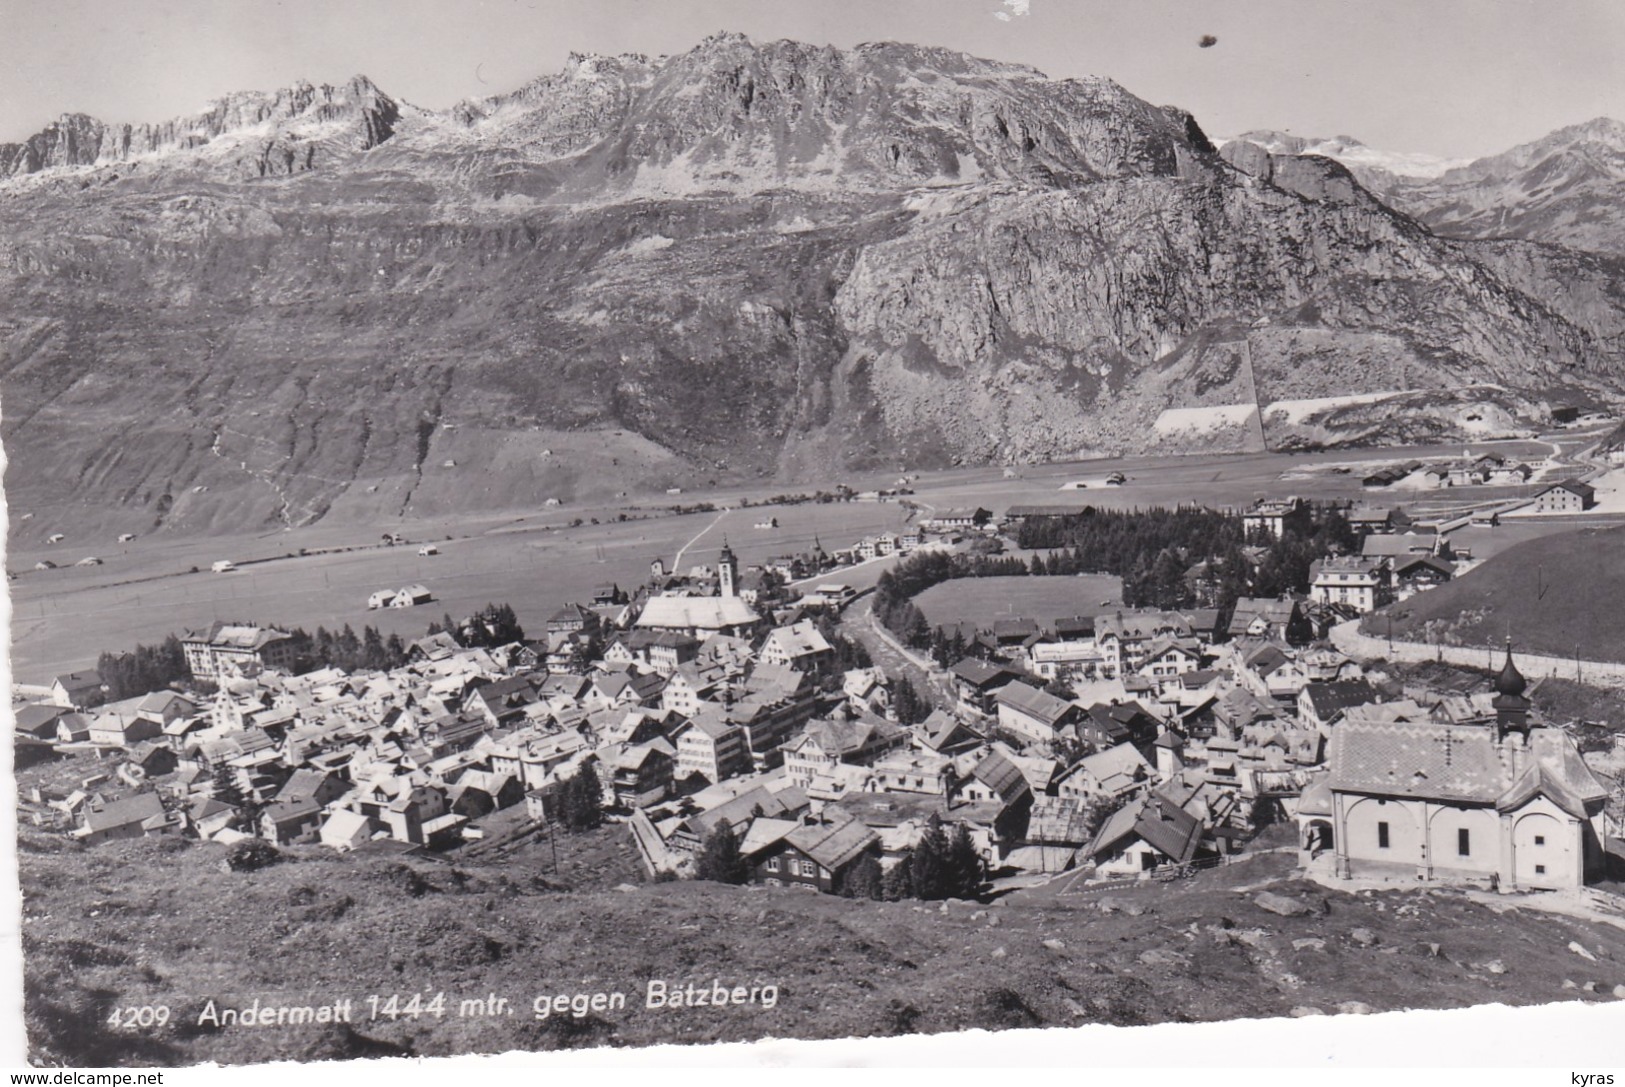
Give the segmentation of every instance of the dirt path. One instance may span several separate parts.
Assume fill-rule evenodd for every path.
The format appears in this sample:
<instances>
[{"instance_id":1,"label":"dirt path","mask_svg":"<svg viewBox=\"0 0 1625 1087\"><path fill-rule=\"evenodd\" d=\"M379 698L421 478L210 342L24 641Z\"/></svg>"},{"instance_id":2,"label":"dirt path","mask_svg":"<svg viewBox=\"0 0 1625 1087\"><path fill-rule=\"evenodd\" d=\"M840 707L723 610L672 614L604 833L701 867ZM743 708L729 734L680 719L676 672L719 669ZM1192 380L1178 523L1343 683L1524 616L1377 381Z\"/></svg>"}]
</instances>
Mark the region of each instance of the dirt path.
<instances>
[{"instance_id":1,"label":"dirt path","mask_svg":"<svg viewBox=\"0 0 1625 1087\"><path fill-rule=\"evenodd\" d=\"M713 521L688 541L677 551L673 561L672 572L675 573L680 570L683 555L708 533L719 525L731 511L724 508Z\"/></svg>"}]
</instances>

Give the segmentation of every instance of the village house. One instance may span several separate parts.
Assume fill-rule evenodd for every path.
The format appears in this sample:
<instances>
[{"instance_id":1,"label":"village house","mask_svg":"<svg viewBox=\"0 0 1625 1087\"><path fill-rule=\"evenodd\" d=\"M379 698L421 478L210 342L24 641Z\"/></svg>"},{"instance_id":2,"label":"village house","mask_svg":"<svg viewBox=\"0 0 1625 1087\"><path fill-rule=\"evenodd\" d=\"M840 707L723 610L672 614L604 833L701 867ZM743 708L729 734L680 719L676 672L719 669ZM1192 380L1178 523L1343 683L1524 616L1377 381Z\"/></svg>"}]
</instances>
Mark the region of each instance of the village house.
<instances>
[{"instance_id":1,"label":"village house","mask_svg":"<svg viewBox=\"0 0 1625 1087\"><path fill-rule=\"evenodd\" d=\"M546 630L549 635L598 631L600 625L600 618L597 613L578 603L567 603L547 619Z\"/></svg>"},{"instance_id":2,"label":"village house","mask_svg":"<svg viewBox=\"0 0 1625 1087\"><path fill-rule=\"evenodd\" d=\"M1136 700L1109 703L1094 703L1075 724L1078 737L1098 750L1108 748L1124 743L1145 747L1151 744L1160 730L1160 721Z\"/></svg>"},{"instance_id":3,"label":"village house","mask_svg":"<svg viewBox=\"0 0 1625 1087\"><path fill-rule=\"evenodd\" d=\"M1392 600L1392 588L1387 561L1370 559L1362 556L1345 556L1326 559L1311 565L1311 597L1315 602L1347 605L1362 613L1370 612Z\"/></svg>"},{"instance_id":4,"label":"village house","mask_svg":"<svg viewBox=\"0 0 1625 1087\"><path fill-rule=\"evenodd\" d=\"M984 508L978 507L967 508L945 508L920 521L920 528L938 532L979 529L992 519L992 513Z\"/></svg>"},{"instance_id":5,"label":"village house","mask_svg":"<svg viewBox=\"0 0 1625 1087\"><path fill-rule=\"evenodd\" d=\"M18 736L29 736L43 740L54 740L57 736L57 722L72 711L68 708L60 705L40 703L31 703L16 707L13 714L14 727Z\"/></svg>"},{"instance_id":6,"label":"village house","mask_svg":"<svg viewBox=\"0 0 1625 1087\"><path fill-rule=\"evenodd\" d=\"M677 749L662 736L648 742L629 747L615 755L607 764L610 772L610 792L616 805L625 808L646 807L663 801L672 794L677 772Z\"/></svg>"},{"instance_id":7,"label":"village house","mask_svg":"<svg viewBox=\"0 0 1625 1087\"><path fill-rule=\"evenodd\" d=\"M812 620L802 620L792 625L776 628L769 632L758 652L759 661L766 664L784 665L800 672L818 673L827 669L834 661L835 651Z\"/></svg>"},{"instance_id":8,"label":"village house","mask_svg":"<svg viewBox=\"0 0 1625 1087\"><path fill-rule=\"evenodd\" d=\"M366 816L356 811L341 809L331 813L323 823L318 836L321 844L342 852L347 852L371 840L374 834L373 824Z\"/></svg>"},{"instance_id":9,"label":"village house","mask_svg":"<svg viewBox=\"0 0 1625 1087\"><path fill-rule=\"evenodd\" d=\"M1107 664L1106 656L1090 638L1086 640L1075 640L1040 642L1031 646L1027 653L1032 671L1045 680L1067 683L1092 681L1102 675Z\"/></svg>"},{"instance_id":10,"label":"village house","mask_svg":"<svg viewBox=\"0 0 1625 1087\"><path fill-rule=\"evenodd\" d=\"M82 711L102 705L107 699L108 690L97 671L81 671L62 674L54 677L50 690L51 701L57 706L65 709Z\"/></svg>"},{"instance_id":11,"label":"village house","mask_svg":"<svg viewBox=\"0 0 1625 1087\"><path fill-rule=\"evenodd\" d=\"M325 816L323 806L312 799L293 799L285 801L277 801L266 808L261 815L259 831L260 836L276 844L308 843L318 841Z\"/></svg>"},{"instance_id":12,"label":"village house","mask_svg":"<svg viewBox=\"0 0 1625 1087\"><path fill-rule=\"evenodd\" d=\"M697 775L714 784L746 769L749 761L743 730L727 721L720 707L708 705L696 712L673 732L671 738L676 750L675 778L679 783Z\"/></svg>"},{"instance_id":13,"label":"village house","mask_svg":"<svg viewBox=\"0 0 1625 1087\"><path fill-rule=\"evenodd\" d=\"M146 791L134 793L121 799L102 803L92 800L83 807L81 824L71 835L87 845L109 840L161 835L179 832L183 821L179 815L167 813L157 792Z\"/></svg>"},{"instance_id":14,"label":"village house","mask_svg":"<svg viewBox=\"0 0 1625 1087\"><path fill-rule=\"evenodd\" d=\"M1000 728L1028 742L1050 743L1083 715L1080 707L1023 682L1010 682L998 689L994 696L997 707L997 720Z\"/></svg>"},{"instance_id":15,"label":"village house","mask_svg":"<svg viewBox=\"0 0 1625 1087\"><path fill-rule=\"evenodd\" d=\"M1153 681L1158 691L1163 691L1177 685L1180 677L1198 671L1202 663L1202 651L1200 643L1194 638L1181 638L1163 637L1147 647L1144 659L1137 670L1139 674Z\"/></svg>"},{"instance_id":16,"label":"village house","mask_svg":"<svg viewBox=\"0 0 1625 1087\"><path fill-rule=\"evenodd\" d=\"M1200 818L1154 792L1144 799L1126 804L1107 819L1086 851L1094 861L1098 876L1127 876L1144 874L1166 864L1186 865L1198 856L1205 826Z\"/></svg>"},{"instance_id":17,"label":"village house","mask_svg":"<svg viewBox=\"0 0 1625 1087\"><path fill-rule=\"evenodd\" d=\"M1380 702L1382 698L1379 692L1363 679L1329 682L1314 682L1306 684L1299 694L1296 706L1298 718L1308 725L1327 733L1341 720L1350 708Z\"/></svg>"},{"instance_id":18,"label":"village house","mask_svg":"<svg viewBox=\"0 0 1625 1087\"><path fill-rule=\"evenodd\" d=\"M817 780L838 765L869 766L886 754L908 744L908 732L879 718L853 720L828 719L811 721L800 734L785 745L783 756L786 780L798 788L809 790Z\"/></svg>"},{"instance_id":19,"label":"village house","mask_svg":"<svg viewBox=\"0 0 1625 1087\"><path fill-rule=\"evenodd\" d=\"M1455 567L1453 563L1427 555L1418 555L1396 560L1393 569L1396 599L1405 600L1419 592L1438 587L1452 580L1455 574Z\"/></svg>"},{"instance_id":20,"label":"village house","mask_svg":"<svg viewBox=\"0 0 1625 1087\"><path fill-rule=\"evenodd\" d=\"M1138 671L1145 661L1146 654L1152 644L1163 637L1188 638L1193 634L1189 621L1177 613L1150 610L1127 612L1120 610L1114 613L1097 616L1095 622L1096 643L1105 657L1105 674L1108 678L1121 676Z\"/></svg>"},{"instance_id":21,"label":"village house","mask_svg":"<svg viewBox=\"0 0 1625 1087\"><path fill-rule=\"evenodd\" d=\"M1307 644L1312 638L1312 633L1298 600L1289 597L1280 599L1242 597L1236 600L1228 628L1228 636L1233 640L1245 637L1278 640L1289 645L1299 646Z\"/></svg>"},{"instance_id":22,"label":"village house","mask_svg":"<svg viewBox=\"0 0 1625 1087\"><path fill-rule=\"evenodd\" d=\"M960 705L979 714L991 715L997 712L996 694L998 690L1023 677L1021 672L974 658L965 658L953 666L952 671Z\"/></svg>"},{"instance_id":23,"label":"village house","mask_svg":"<svg viewBox=\"0 0 1625 1087\"><path fill-rule=\"evenodd\" d=\"M1250 541L1260 536L1276 539L1282 538L1288 526L1306 530L1310 522L1310 511L1307 503L1295 496L1282 499L1260 499L1242 514L1244 534Z\"/></svg>"},{"instance_id":24,"label":"village house","mask_svg":"<svg viewBox=\"0 0 1625 1087\"><path fill-rule=\"evenodd\" d=\"M751 857L753 881L772 886L804 887L826 893L839 893L851 870L867 856L879 859L880 838L860 821L854 819L836 824L798 825L766 847L756 849Z\"/></svg>"},{"instance_id":25,"label":"village house","mask_svg":"<svg viewBox=\"0 0 1625 1087\"><path fill-rule=\"evenodd\" d=\"M1080 760L1064 773L1057 782L1056 795L1069 800L1115 799L1150 785L1154 777L1154 768L1133 744L1122 743L1101 750Z\"/></svg>"},{"instance_id":26,"label":"village house","mask_svg":"<svg viewBox=\"0 0 1625 1087\"><path fill-rule=\"evenodd\" d=\"M1592 508L1595 504L1595 490L1591 485L1575 479L1568 479L1542 490L1535 497L1532 509L1534 513L1566 513L1579 512Z\"/></svg>"},{"instance_id":27,"label":"village house","mask_svg":"<svg viewBox=\"0 0 1625 1087\"><path fill-rule=\"evenodd\" d=\"M883 756L871 766L870 788L877 792L927 795L947 799L951 797L956 776L953 767L953 760L942 755L900 747Z\"/></svg>"}]
</instances>

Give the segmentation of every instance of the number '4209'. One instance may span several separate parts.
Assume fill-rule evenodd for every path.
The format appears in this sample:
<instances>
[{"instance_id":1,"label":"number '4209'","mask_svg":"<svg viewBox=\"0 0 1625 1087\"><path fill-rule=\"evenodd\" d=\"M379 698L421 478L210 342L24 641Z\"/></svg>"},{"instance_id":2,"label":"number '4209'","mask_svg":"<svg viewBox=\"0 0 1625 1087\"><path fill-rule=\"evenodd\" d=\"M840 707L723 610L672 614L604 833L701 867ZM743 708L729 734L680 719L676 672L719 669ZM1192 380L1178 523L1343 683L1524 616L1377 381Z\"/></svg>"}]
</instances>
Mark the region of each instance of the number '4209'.
<instances>
[{"instance_id":1,"label":"number '4209'","mask_svg":"<svg viewBox=\"0 0 1625 1087\"><path fill-rule=\"evenodd\" d=\"M120 1008L115 1006L107 1021L108 1026L114 1029L133 1029L165 1026L170 1021L171 1013L169 1006L156 1006L144 1005Z\"/></svg>"}]
</instances>

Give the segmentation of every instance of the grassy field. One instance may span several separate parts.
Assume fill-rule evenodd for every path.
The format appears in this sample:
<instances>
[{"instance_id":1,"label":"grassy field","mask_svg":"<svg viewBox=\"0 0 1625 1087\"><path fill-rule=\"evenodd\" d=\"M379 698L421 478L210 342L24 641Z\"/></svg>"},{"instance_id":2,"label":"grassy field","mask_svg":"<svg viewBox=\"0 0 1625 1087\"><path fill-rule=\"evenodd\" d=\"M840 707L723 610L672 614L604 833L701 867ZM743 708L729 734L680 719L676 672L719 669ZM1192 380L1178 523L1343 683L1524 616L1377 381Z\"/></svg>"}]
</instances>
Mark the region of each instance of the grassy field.
<instances>
[{"instance_id":1,"label":"grassy field","mask_svg":"<svg viewBox=\"0 0 1625 1087\"><path fill-rule=\"evenodd\" d=\"M1110 893L1114 913L1097 909L1097 896L1018 892L994 907L857 902L784 889L688 883L641 884L632 890L563 892L507 867L340 857L317 846L291 850L285 862L252 874L223 871L220 846L136 840L80 850L27 830L21 843L26 1019L33 1062L104 1066L228 1063L741 1041L773 1036L814 1039L1008 1028L1273 1018L1305 1005L1333 1013L1342 1001L1359 1001L1375 1010L1607 1000L1625 954L1625 930L1565 917L1481 904L1448 889L1348 894L1295 882L1288 855L1268 855L1174 885L1149 884ZM650 1010L643 997L649 980L777 986L777 1006ZM220 1007L354 1003L353 1023L258 1029L198 1024L210 999ZM531 1010L538 995L625 992L625 1008L537 1020ZM366 995L432 998L446 995L447 1014L369 1018ZM1260 887L1307 895L1325 911L1292 919L1265 913L1253 901ZM127 1032L106 1027L112 1008L164 1004L173 1016L163 1028ZM506 996L513 1015L459 1014L462 999ZM1566 949L1576 939L1598 956L1593 964Z\"/></svg>"},{"instance_id":2,"label":"grassy field","mask_svg":"<svg viewBox=\"0 0 1625 1087\"><path fill-rule=\"evenodd\" d=\"M1046 626L1058 618L1093 615L1122 606L1122 580L1114 576L1092 575L1067 577L1018 577L962 578L936 585L916 598L916 603L933 626L960 627L968 637L979 630L990 629L998 619L1031 618Z\"/></svg>"},{"instance_id":3,"label":"grassy field","mask_svg":"<svg viewBox=\"0 0 1625 1087\"><path fill-rule=\"evenodd\" d=\"M663 506L706 501L722 506L813 486L774 485L638 498L619 505L381 523L377 532L321 522L307 528L211 537L144 536L128 543L74 539L47 547L41 530L18 534L10 557L14 675L22 682L46 682L56 673L93 664L98 654L222 619L253 619L306 627L374 624L385 632L414 638L445 610L461 616L491 601L508 601L523 621L538 624L562 603L585 596L598 582L637 584L657 555L669 564L686 544L684 566L712 561L725 536L744 563L810 548L816 538L829 550L907 523L907 511L898 503L859 502L732 510L724 514L669 515ZM1135 458L1021 468L1009 479L999 468L957 469L923 474L913 482L916 500L936 508L981 504L997 512L1018 503L1143 508L1191 503L1239 507L1267 494L1362 498L1378 502L1414 501L1418 495L1363 491L1356 475L1313 470L1327 465L1458 456L1460 448L1351 450L1324 453ZM1522 539L1576 530L1574 524L1539 524L1457 532L1482 557ZM428 607L369 613L364 604L371 591L421 582L438 598ZM1066 481L1102 477L1117 469L1129 476L1126 486L1061 491ZM1545 442L1483 443L1517 456L1549 453ZM858 489L891 485L897 477L877 474L845 480ZM404 549L377 547L385 528L415 541ZM867 567L841 579L863 587L882 569ZM219 558L239 563L236 573L215 576L208 568ZM442 555L419 559L416 544L433 541ZM91 554L104 560L102 567L76 568L70 564ZM299 549L357 549L293 559ZM758 531L753 524L776 515L780 529ZM32 566L46 558L65 568L37 573ZM567 527L575 517L604 523Z\"/></svg>"},{"instance_id":4,"label":"grassy field","mask_svg":"<svg viewBox=\"0 0 1625 1087\"><path fill-rule=\"evenodd\" d=\"M1394 637L1456 645L1496 647L1510 635L1517 650L1593 660L1625 661L1625 529L1585 529L1560 535L1539 537L1511 547L1451 583L1390 606L1370 621L1369 630L1387 634L1386 616L1392 615Z\"/></svg>"},{"instance_id":5,"label":"grassy field","mask_svg":"<svg viewBox=\"0 0 1625 1087\"><path fill-rule=\"evenodd\" d=\"M447 611L461 618L489 602L508 602L526 626L540 631L548 615L568 601L586 599L595 585L608 581L631 587L648 579L650 561L658 556L669 566L682 548L684 567L714 562L725 538L745 566L774 555L811 550L815 537L828 549L904 525L908 513L898 503L849 502L670 516L573 528L557 526L558 515L467 527L460 533L407 530L411 545L383 548L373 538L324 530L174 544L163 540L140 540L104 554L105 566L34 572L29 561L12 587L13 672L21 682L47 682L57 672L93 665L102 650L121 650L218 619L241 619L329 629L369 624L411 640ZM368 611L365 600L373 590L422 582L435 595L434 603L409 609ZM283 558L303 547L356 546L358 551ZM239 563L235 572L214 575L209 566L220 557ZM436 542L442 554L421 558L416 552L421 542ZM753 524L775 515L781 528L758 531ZM14 570L29 557L13 558Z\"/></svg>"}]
</instances>

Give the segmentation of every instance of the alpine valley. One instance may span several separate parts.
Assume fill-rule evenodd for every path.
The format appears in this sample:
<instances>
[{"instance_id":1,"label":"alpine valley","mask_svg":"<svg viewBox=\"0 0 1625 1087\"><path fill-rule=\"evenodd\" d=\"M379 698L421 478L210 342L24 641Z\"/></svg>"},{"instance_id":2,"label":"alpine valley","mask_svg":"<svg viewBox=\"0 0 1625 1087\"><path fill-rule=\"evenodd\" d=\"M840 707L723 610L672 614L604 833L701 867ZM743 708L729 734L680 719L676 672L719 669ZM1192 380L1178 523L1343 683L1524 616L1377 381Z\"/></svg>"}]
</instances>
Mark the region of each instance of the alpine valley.
<instances>
[{"instance_id":1,"label":"alpine valley","mask_svg":"<svg viewBox=\"0 0 1625 1087\"><path fill-rule=\"evenodd\" d=\"M830 480L842 472L1030 462L1095 455L1416 442L1529 431L1552 399L1612 406L1625 390L1625 262L1620 255L1620 124L1602 121L1430 178L1405 178L1255 134L1217 149L1188 111L1149 104L1104 78L1053 80L1032 69L891 42L841 50L720 33L678 57L584 57L511 93L431 112L397 100L367 80L228 96L199 115L134 127L69 114L22 144L0 145L0 382L11 510L52 510L52 525L194 534L514 509L721 480Z\"/></svg>"}]
</instances>

